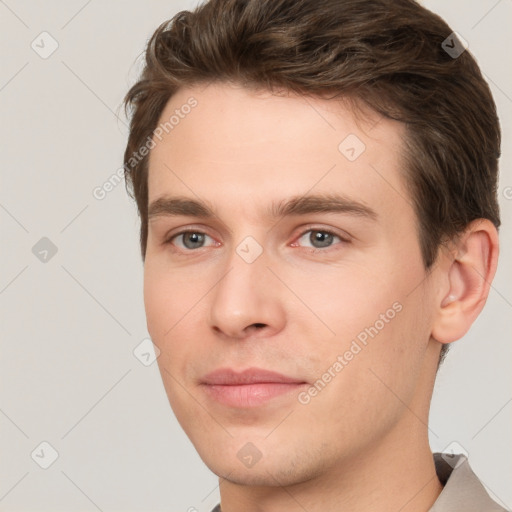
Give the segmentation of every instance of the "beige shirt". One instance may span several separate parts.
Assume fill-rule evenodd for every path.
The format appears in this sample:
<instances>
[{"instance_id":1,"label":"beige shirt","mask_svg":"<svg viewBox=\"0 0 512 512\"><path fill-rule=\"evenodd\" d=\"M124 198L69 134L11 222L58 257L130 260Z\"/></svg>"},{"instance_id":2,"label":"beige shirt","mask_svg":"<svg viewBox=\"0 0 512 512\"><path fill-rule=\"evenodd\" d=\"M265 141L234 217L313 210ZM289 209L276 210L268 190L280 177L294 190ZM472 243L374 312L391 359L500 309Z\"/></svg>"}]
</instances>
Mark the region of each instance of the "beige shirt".
<instances>
[{"instance_id":1,"label":"beige shirt","mask_svg":"<svg viewBox=\"0 0 512 512\"><path fill-rule=\"evenodd\" d=\"M484 487L470 467L468 460L464 455L460 454L455 455L435 453L434 459L437 475L444 488L436 501L428 512L509 512L491 499ZM221 512L220 505L217 505L211 512Z\"/></svg>"},{"instance_id":2,"label":"beige shirt","mask_svg":"<svg viewBox=\"0 0 512 512\"><path fill-rule=\"evenodd\" d=\"M444 488L429 512L507 512L507 510L492 500L482 484L470 467L467 457L461 454L455 455L435 453L434 459L437 475Z\"/></svg>"}]
</instances>

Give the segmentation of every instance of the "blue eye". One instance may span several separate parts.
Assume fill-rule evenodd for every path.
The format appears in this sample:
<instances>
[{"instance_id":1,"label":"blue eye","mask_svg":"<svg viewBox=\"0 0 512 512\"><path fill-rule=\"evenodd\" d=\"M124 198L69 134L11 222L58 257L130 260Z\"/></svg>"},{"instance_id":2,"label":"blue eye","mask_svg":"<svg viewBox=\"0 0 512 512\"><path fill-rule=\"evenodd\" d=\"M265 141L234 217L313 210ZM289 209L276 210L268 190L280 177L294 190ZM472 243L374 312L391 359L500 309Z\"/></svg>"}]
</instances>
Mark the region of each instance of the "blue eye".
<instances>
[{"instance_id":1,"label":"blue eye","mask_svg":"<svg viewBox=\"0 0 512 512\"><path fill-rule=\"evenodd\" d=\"M348 240L328 230L322 229L309 229L301 234L295 243L291 245L295 247L300 246L314 250L328 250L337 243L344 242L348 243ZM210 236L200 231L192 230L186 230L173 235L164 243L176 246L180 251L188 252L210 246L215 246L219 244Z\"/></svg>"},{"instance_id":2,"label":"blue eye","mask_svg":"<svg viewBox=\"0 0 512 512\"><path fill-rule=\"evenodd\" d=\"M310 247L317 249L327 248L333 245L334 238L340 241L346 241L342 239L337 235L327 230L315 229L310 229L302 234L298 241L307 242L311 243Z\"/></svg>"},{"instance_id":3,"label":"blue eye","mask_svg":"<svg viewBox=\"0 0 512 512\"><path fill-rule=\"evenodd\" d=\"M180 240L181 238L182 244L176 244L179 248L183 249L190 250L196 249L204 247L205 239L210 237L204 233L197 231L185 231L175 235L169 239L167 243L172 243L176 240Z\"/></svg>"}]
</instances>

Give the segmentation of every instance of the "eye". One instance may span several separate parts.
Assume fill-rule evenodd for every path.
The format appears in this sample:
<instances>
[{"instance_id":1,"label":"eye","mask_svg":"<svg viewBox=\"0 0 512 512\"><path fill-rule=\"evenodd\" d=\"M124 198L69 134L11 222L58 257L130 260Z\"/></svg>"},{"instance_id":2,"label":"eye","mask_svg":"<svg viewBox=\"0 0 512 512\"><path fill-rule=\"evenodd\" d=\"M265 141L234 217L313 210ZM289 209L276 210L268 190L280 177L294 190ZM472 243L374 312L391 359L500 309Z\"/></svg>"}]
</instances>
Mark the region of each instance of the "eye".
<instances>
[{"instance_id":1,"label":"eye","mask_svg":"<svg viewBox=\"0 0 512 512\"><path fill-rule=\"evenodd\" d=\"M165 242L169 244L175 245L179 248L185 250L192 250L204 247L206 239L209 239L213 241L213 239L204 233L197 231L184 231L174 235Z\"/></svg>"},{"instance_id":2,"label":"eye","mask_svg":"<svg viewBox=\"0 0 512 512\"><path fill-rule=\"evenodd\" d=\"M300 237L297 242L291 245L302 245L315 249L322 249L331 247L336 240L336 239L340 242L347 242L349 241L332 232L328 230L320 229L311 229L304 232ZM306 245L309 243L311 245Z\"/></svg>"}]
</instances>

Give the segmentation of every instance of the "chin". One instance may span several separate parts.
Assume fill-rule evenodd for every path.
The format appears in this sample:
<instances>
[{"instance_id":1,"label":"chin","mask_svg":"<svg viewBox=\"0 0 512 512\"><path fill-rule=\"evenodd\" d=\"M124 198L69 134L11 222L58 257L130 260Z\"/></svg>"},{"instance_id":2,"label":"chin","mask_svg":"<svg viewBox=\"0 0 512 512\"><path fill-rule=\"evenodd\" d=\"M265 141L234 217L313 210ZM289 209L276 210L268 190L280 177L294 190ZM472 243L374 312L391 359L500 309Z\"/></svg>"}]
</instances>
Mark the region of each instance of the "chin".
<instances>
[{"instance_id":1,"label":"chin","mask_svg":"<svg viewBox=\"0 0 512 512\"><path fill-rule=\"evenodd\" d=\"M302 461L289 457L281 458L278 454L274 454L275 459L265 456L251 467L245 467L236 455L226 450L223 454L214 454L210 452L206 455L199 453L206 466L215 474L221 478L238 485L274 487L287 486L302 483L315 478L321 472L321 468L315 467L310 457Z\"/></svg>"},{"instance_id":2,"label":"chin","mask_svg":"<svg viewBox=\"0 0 512 512\"><path fill-rule=\"evenodd\" d=\"M238 485L251 486L277 487L281 484L268 473L260 471L254 473L250 470L234 470L230 473L220 474L213 472L225 480Z\"/></svg>"}]
</instances>

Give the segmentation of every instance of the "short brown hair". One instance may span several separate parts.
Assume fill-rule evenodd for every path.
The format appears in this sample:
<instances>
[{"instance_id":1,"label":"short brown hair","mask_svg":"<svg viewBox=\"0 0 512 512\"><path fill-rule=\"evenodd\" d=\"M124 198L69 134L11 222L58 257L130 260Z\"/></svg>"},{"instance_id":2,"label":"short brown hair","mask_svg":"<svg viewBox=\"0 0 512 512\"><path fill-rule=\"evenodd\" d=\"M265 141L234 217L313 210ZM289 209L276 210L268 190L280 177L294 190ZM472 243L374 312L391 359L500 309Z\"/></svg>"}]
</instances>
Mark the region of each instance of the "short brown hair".
<instances>
[{"instance_id":1,"label":"short brown hair","mask_svg":"<svg viewBox=\"0 0 512 512\"><path fill-rule=\"evenodd\" d=\"M283 89L304 95L354 98L384 116L404 123L406 127L404 145L405 177L417 215L418 235L425 267L429 269L436 259L440 244L462 232L471 220L487 217L498 228L500 224L497 190L498 160L500 153L501 134L495 105L489 88L468 49L457 56L446 52L445 39L454 47L453 31L441 18L412 0L209 0L191 12L184 10L159 26L148 43L142 75L125 96L125 110L131 109L130 133L124 157L126 183L133 191L141 220L140 241L143 261L146 251L148 228L148 156L134 161L133 156L152 134L168 101L179 88L210 82L234 82L250 88Z\"/></svg>"}]
</instances>

